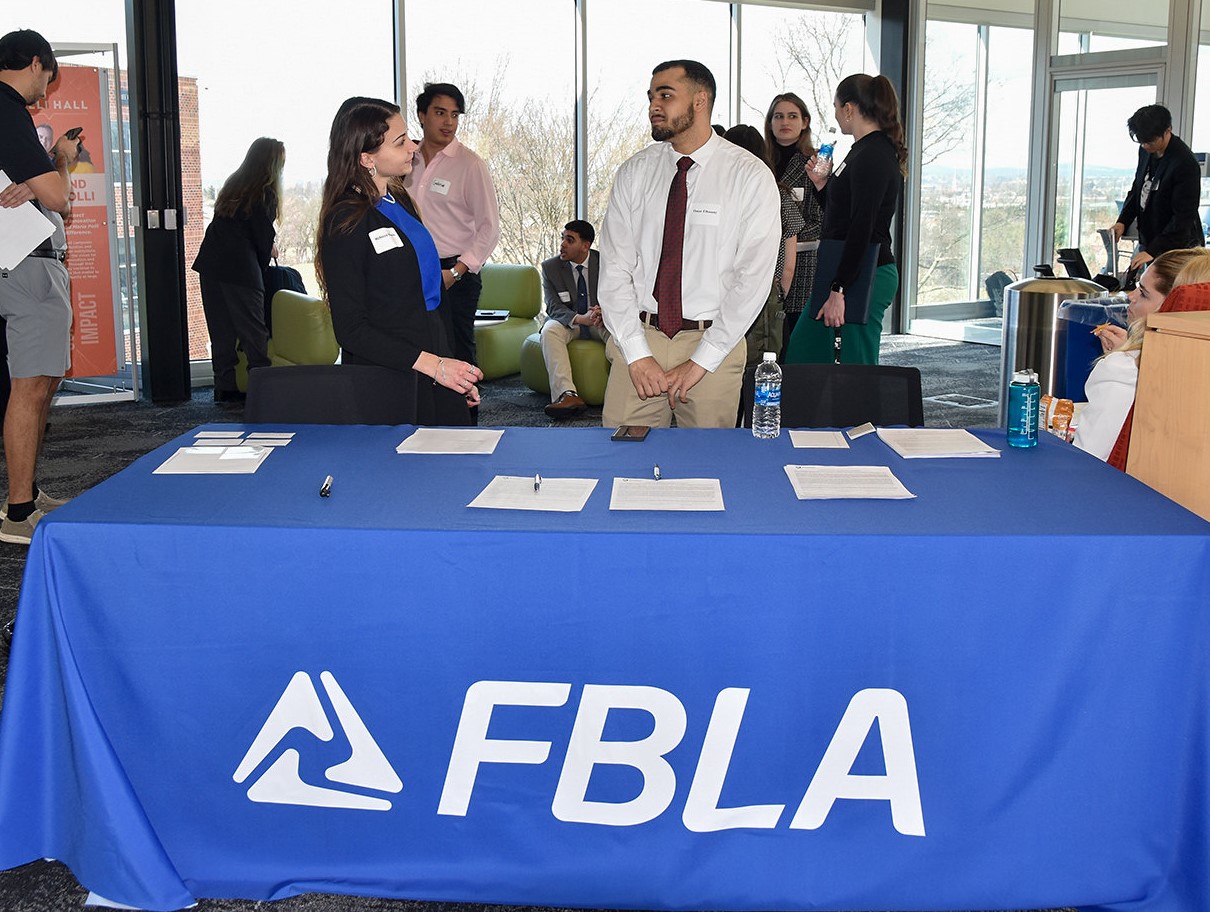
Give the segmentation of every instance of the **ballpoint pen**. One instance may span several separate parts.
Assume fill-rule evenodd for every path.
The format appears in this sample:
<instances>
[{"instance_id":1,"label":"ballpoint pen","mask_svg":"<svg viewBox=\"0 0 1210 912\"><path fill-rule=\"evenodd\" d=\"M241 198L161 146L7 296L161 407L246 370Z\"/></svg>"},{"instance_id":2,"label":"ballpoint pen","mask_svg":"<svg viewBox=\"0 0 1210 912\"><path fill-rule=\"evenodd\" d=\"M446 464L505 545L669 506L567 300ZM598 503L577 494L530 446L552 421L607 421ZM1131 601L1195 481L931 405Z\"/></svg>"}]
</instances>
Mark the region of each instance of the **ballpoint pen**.
<instances>
[{"instance_id":1,"label":"ballpoint pen","mask_svg":"<svg viewBox=\"0 0 1210 912\"><path fill-rule=\"evenodd\" d=\"M326 497L330 496L331 489L333 481L333 475L327 475L321 486L319 493L321 497Z\"/></svg>"},{"instance_id":2,"label":"ballpoint pen","mask_svg":"<svg viewBox=\"0 0 1210 912\"><path fill-rule=\"evenodd\" d=\"M661 472L660 468L658 464L655 464L653 472L653 478L657 481L661 479Z\"/></svg>"},{"instance_id":3,"label":"ballpoint pen","mask_svg":"<svg viewBox=\"0 0 1210 912\"><path fill-rule=\"evenodd\" d=\"M534 491L539 492L541 487L542 479L540 474L535 474L534 479Z\"/></svg>"}]
</instances>

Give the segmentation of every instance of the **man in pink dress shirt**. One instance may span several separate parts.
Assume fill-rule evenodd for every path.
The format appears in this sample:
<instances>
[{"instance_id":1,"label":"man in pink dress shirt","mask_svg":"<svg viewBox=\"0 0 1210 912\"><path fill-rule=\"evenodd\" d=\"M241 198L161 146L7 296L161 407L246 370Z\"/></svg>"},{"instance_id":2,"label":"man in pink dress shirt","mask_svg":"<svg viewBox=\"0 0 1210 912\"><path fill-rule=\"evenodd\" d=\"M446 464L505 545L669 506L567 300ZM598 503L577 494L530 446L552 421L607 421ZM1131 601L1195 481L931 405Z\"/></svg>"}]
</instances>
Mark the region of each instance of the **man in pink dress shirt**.
<instances>
[{"instance_id":1,"label":"man in pink dress shirt","mask_svg":"<svg viewBox=\"0 0 1210 912\"><path fill-rule=\"evenodd\" d=\"M441 261L445 291L442 306L450 332L455 357L475 364L474 317L482 287L479 271L496 246L500 232L498 203L490 174L481 158L457 140L456 134L465 103L461 90L449 83L428 83L416 100L417 114L424 135L414 156L414 165L407 186L436 245Z\"/></svg>"}]
</instances>

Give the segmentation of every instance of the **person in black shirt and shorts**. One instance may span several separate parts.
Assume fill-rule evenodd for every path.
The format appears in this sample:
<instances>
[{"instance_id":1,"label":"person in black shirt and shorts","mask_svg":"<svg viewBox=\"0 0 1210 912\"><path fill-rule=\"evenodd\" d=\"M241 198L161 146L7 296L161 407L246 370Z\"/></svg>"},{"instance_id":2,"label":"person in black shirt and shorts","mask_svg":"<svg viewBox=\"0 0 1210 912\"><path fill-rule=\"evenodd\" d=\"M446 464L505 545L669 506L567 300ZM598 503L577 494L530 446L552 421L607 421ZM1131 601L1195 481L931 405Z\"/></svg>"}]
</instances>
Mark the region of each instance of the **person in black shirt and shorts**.
<instances>
[{"instance_id":1,"label":"person in black shirt and shorts","mask_svg":"<svg viewBox=\"0 0 1210 912\"><path fill-rule=\"evenodd\" d=\"M7 323L8 360L12 386L4 420L3 436L8 475L8 499L0 521L0 541L28 544L40 517L64 503L37 489L35 474L51 400L70 364L70 332L72 316L66 258L66 239L62 217L70 213L69 169L78 158L79 139L58 138L48 155L38 135L27 107L42 99L58 75L58 65L47 40L34 31L19 30L0 37L0 166L10 182L0 192L0 208L36 205L54 226L51 237L10 270L0 270L0 314Z\"/></svg>"}]
</instances>

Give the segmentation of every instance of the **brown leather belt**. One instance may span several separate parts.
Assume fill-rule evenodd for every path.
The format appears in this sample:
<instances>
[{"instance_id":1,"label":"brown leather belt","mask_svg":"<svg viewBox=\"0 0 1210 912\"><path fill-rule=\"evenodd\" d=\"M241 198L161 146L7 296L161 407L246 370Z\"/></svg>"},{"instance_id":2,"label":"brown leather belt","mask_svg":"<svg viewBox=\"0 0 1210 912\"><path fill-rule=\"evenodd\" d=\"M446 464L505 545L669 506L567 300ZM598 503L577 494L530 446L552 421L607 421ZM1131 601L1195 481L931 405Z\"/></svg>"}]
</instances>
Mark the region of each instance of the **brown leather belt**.
<instances>
[{"instance_id":1,"label":"brown leather belt","mask_svg":"<svg viewBox=\"0 0 1210 912\"><path fill-rule=\"evenodd\" d=\"M678 331L703 331L709 328L713 322L712 320L682 320ZM659 329L660 325L658 314L642 311L640 311L640 321L654 328Z\"/></svg>"}]
</instances>

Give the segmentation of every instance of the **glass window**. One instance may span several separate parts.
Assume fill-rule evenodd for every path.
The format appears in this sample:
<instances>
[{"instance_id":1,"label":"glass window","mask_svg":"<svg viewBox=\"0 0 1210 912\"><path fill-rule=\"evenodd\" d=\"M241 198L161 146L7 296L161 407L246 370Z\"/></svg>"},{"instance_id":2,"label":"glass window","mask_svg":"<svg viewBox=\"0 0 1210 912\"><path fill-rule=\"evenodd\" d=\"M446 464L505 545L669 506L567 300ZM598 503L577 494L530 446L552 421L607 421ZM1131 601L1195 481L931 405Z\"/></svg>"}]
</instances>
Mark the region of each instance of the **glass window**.
<instances>
[{"instance_id":1,"label":"glass window","mask_svg":"<svg viewBox=\"0 0 1210 912\"><path fill-rule=\"evenodd\" d=\"M923 106L921 197L917 289L914 318L924 318L929 306L970 300L973 157L975 146L976 55L979 49L979 26L930 20L926 27L925 88Z\"/></svg>"},{"instance_id":2,"label":"glass window","mask_svg":"<svg viewBox=\"0 0 1210 912\"><path fill-rule=\"evenodd\" d=\"M1200 37L1197 56L1194 121L1192 135L1189 145L1195 153L1210 153L1210 3L1203 3L1202 7ZM1202 182L1201 211L1203 226L1210 224L1210 182L1204 176Z\"/></svg>"},{"instance_id":3,"label":"glass window","mask_svg":"<svg viewBox=\"0 0 1210 912\"><path fill-rule=\"evenodd\" d=\"M490 0L450 0L444 3L408 3L406 8L407 120L415 126L415 99L428 80L455 83L466 96L467 110L459 125L458 138L486 161L496 188L501 218L501 238L491 259L497 262L537 264L556 253L563 224L575 217L574 98L575 5L561 0L527 0L521 16L516 5Z\"/></svg>"},{"instance_id":4,"label":"glass window","mask_svg":"<svg viewBox=\"0 0 1210 912\"><path fill-rule=\"evenodd\" d=\"M262 135L277 138L285 144L284 198L277 242L282 263L298 267L310 292L319 291L313 272L315 225L326 168L327 138L332 118L342 100L355 94L394 98L395 53L392 4L383 0L346 0L337 9L325 0L264 0L255 4L237 0L177 0L176 9L181 111L183 190L190 217L185 227L186 267L194 260L219 187L240 164L251 142ZM208 340L197 274L187 268L190 359L208 359ZM349 65L349 52L331 41L334 33L347 34L349 23L357 23L355 65Z\"/></svg>"},{"instance_id":5,"label":"glass window","mask_svg":"<svg viewBox=\"0 0 1210 912\"><path fill-rule=\"evenodd\" d=\"M1156 0L1142 4L1134 0L1060 0L1060 53L1086 53L1166 45L1170 0Z\"/></svg>"},{"instance_id":6,"label":"glass window","mask_svg":"<svg viewBox=\"0 0 1210 912\"><path fill-rule=\"evenodd\" d=\"M979 298L985 295L989 278L999 271L1016 280L1024 257L1027 191L1027 171L1030 140L1031 114L1028 100L1031 96L1033 30L993 27L989 31L987 115L983 184L979 210L981 220L979 262L975 292Z\"/></svg>"},{"instance_id":7,"label":"glass window","mask_svg":"<svg viewBox=\"0 0 1210 912\"><path fill-rule=\"evenodd\" d=\"M646 96L654 66L672 57L696 59L710 69L718 85L712 121L729 126L728 101L730 94L730 17L728 4L691 0L612 0L588 5L588 80L589 90L588 163L589 198L586 217L599 228L617 167L651 141ZM670 43L668 28L635 27L645 23L673 23L677 40Z\"/></svg>"},{"instance_id":8,"label":"glass window","mask_svg":"<svg viewBox=\"0 0 1210 912\"><path fill-rule=\"evenodd\" d=\"M862 14L802 10L796 11L760 6L745 6L742 16L742 82L741 119L763 130L764 119L772 97L785 92L795 92L805 101L812 116L812 129L815 142L834 122L832 103L836 87L845 76L865 71L865 22ZM841 148L836 161L844 156Z\"/></svg>"}]
</instances>

